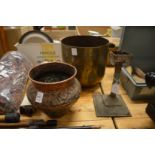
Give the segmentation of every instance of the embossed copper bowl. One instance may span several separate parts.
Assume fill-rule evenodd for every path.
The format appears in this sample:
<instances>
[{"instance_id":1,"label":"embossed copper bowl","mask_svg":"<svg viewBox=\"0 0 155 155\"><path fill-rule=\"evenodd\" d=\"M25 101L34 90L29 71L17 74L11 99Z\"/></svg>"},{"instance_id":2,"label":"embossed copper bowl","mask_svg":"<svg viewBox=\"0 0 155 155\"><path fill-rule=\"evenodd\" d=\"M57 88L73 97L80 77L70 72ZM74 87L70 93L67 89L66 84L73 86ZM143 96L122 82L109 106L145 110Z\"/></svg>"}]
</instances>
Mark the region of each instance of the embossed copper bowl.
<instances>
[{"instance_id":1,"label":"embossed copper bowl","mask_svg":"<svg viewBox=\"0 0 155 155\"><path fill-rule=\"evenodd\" d=\"M32 105L38 109L41 110L50 116L54 117L58 117L64 115L75 102L76 102L80 95L81 87L79 82L75 77L77 73L77 71L75 67L69 64L60 62L50 62L52 63L47 63L41 64L31 69L29 73L29 77L31 82L28 87L27 90L27 96ZM67 78L63 80L55 82L43 82L37 79L42 76L47 74L45 73L62 73L67 75Z\"/></svg>"}]
</instances>

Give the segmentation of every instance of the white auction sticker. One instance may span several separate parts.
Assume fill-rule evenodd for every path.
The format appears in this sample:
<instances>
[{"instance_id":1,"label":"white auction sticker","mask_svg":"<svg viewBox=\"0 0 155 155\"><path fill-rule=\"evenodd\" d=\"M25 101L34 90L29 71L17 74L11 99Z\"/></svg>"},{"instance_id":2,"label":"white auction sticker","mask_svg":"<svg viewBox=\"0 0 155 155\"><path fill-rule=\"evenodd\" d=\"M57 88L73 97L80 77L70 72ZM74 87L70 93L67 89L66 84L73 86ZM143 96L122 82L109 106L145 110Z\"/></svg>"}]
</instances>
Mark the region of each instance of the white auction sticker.
<instances>
[{"instance_id":1,"label":"white auction sticker","mask_svg":"<svg viewBox=\"0 0 155 155\"><path fill-rule=\"evenodd\" d=\"M72 48L71 52L72 50L72 55L75 56L77 56L77 49L76 48Z\"/></svg>"},{"instance_id":2,"label":"white auction sticker","mask_svg":"<svg viewBox=\"0 0 155 155\"><path fill-rule=\"evenodd\" d=\"M112 85L112 90L110 91L116 94L120 93L119 92L119 84L115 83Z\"/></svg>"},{"instance_id":3,"label":"white auction sticker","mask_svg":"<svg viewBox=\"0 0 155 155\"><path fill-rule=\"evenodd\" d=\"M44 93L43 95L43 92L37 92L37 93L36 97L35 102L40 103L42 103Z\"/></svg>"}]
</instances>

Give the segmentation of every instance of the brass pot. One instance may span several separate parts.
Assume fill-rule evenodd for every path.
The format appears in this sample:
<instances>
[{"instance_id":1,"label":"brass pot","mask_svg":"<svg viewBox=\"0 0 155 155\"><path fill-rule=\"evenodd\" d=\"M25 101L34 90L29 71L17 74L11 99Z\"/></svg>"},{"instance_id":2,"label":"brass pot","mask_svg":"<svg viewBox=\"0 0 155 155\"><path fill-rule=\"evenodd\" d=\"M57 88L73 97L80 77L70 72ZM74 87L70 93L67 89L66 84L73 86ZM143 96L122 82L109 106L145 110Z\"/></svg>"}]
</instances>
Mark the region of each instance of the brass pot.
<instances>
[{"instance_id":1,"label":"brass pot","mask_svg":"<svg viewBox=\"0 0 155 155\"><path fill-rule=\"evenodd\" d=\"M91 86L95 85L99 83L103 77L105 72L105 68L107 55L109 49L108 46L109 41L104 38L93 36L69 36L71 37L67 37L62 40L62 51L63 61L64 61L73 65L77 68L77 77L80 82L82 85L83 86Z\"/></svg>"},{"instance_id":2,"label":"brass pot","mask_svg":"<svg viewBox=\"0 0 155 155\"><path fill-rule=\"evenodd\" d=\"M75 78L77 71L75 67L69 64L65 63L55 62L51 62L53 63L47 63L41 64L31 69L29 73L29 77L31 81L31 82L28 87L27 92L27 96L32 105L38 109L41 110L47 114L52 117L58 117L64 115L75 102L76 102L80 95L81 88L80 84L76 78ZM55 82L48 82L37 80L49 73L59 73L67 75L67 76L68 77L63 80Z\"/></svg>"}]
</instances>

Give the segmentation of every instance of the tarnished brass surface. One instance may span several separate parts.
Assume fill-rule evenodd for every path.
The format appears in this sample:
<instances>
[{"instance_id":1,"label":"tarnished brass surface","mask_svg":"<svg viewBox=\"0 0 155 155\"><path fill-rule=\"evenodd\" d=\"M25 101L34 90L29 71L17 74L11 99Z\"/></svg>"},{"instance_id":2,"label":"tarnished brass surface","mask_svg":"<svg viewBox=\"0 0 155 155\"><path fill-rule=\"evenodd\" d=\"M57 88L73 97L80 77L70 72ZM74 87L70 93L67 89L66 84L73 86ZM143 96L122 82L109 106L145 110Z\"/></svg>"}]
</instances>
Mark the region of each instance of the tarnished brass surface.
<instances>
[{"instance_id":1,"label":"tarnished brass surface","mask_svg":"<svg viewBox=\"0 0 155 155\"><path fill-rule=\"evenodd\" d=\"M122 95L116 95L115 97L109 96L111 95L98 94L95 94L94 93L93 98L96 114L97 117L130 117L131 115L131 114L122 97L120 96Z\"/></svg>"},{"instance_id":2,"label":"tarnished brass surface","mask_svg":"<svg viewBox=\"0 0 155 155\"><path fill-rule=\"evenodd\" d=\"M91 86L95 85L100 82L104 75L106 62L107 54L109 49L108 46L108 40L105 39L100 37L88 36L70 36L72 37L68 37L62 40L62 53L63 59L64 61L73 65L77 68L77 77L82 85L83 86Z\"/></svg>"}]
</instances>

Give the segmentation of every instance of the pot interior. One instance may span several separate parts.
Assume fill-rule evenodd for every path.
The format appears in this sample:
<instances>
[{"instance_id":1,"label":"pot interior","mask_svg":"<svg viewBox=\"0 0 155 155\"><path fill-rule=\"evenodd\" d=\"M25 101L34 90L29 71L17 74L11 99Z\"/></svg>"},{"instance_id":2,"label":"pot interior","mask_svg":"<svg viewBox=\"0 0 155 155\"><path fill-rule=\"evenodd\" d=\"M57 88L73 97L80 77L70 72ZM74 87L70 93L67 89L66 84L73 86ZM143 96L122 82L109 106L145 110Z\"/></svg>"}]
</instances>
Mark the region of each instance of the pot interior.
<instances>
[{"instance_id":1,"label":"pot interior","mask_svg":"<svg viewBox=\"0 0 155 155\"><path fill-rule=\"evenodd\" d=\"M84 47L96 47L106 45L109 41L106 39L101 37L93 36L69 36L71 37L67 37L62 40L62 43L69 46Z\"/></svg>"},{"instance_id":2,"label":"pot interior","mask_svg":"<svg viewBox=\"0 0 155 155\"><path fill-rule=\"evenodd\" d=\"M30 78L34 80L39 82L52 83L63 81L68 79L71 78L71 77L76 75L76 71L75 67L72 66L64 63L54 62L56 63L47 63L39 65L35 67L31 70L29 74Z\"/></svg>"}]
</instances>

